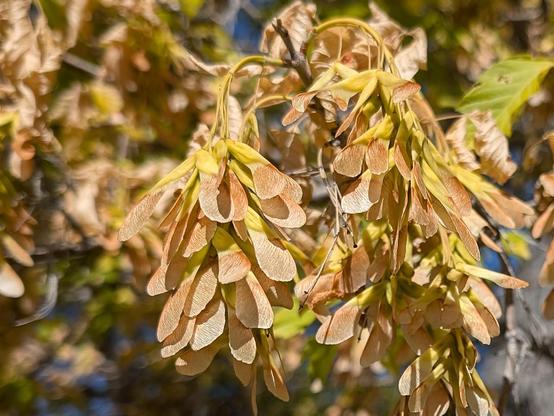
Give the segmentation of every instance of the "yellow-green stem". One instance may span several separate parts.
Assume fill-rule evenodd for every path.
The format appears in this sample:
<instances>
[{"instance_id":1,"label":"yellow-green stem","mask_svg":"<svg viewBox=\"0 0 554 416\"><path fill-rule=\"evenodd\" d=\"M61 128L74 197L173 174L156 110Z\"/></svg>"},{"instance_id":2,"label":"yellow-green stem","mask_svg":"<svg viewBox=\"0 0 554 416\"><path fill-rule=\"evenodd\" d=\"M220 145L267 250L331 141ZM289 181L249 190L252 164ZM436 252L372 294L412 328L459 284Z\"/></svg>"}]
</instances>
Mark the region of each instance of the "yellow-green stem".
<instances>
[{"instance_id":1,"label":"yellow-green stem","mask_svg":"<svg viewBox=\"0 0 554 416\"><path fill-rule=\"evenodd\" d=\"M225 76L218 92L215 122L210 132L209 145L210 147L212 139L219 126L222 138L228 138L229 133L228 118L228 98L231 84L236 73L246 66L254 64L262 66L267 65L278 66L282 66L284 65L283 61L260 55L252 55L242 59L234 65Z\"/></svg>"}]
</instances>

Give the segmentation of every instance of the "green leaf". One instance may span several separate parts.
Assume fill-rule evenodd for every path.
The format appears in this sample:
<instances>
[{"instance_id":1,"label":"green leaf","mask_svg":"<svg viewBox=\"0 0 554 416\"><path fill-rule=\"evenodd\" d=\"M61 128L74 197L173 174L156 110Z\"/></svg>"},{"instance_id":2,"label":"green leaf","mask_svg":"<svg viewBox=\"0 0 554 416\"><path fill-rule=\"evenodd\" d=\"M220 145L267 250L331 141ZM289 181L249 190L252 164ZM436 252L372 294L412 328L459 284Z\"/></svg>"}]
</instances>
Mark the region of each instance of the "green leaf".
<instances>
[{"instance_id":1,"label":"green leaf","mask_svg":"<svg viewBox=\"0 0 554 416\"><path fill-rule=\"evenodd\" d=\"M554 65L554 61L550 59L534 59L530 57L516 57L501 61L493 65L481 75L476 85L463 97L457 110L465 114L476 110L491 111L499 128L505 135L510 136L512 126L522 107L533 94L538 91L542 81L548 72Z\"/></svg>"},{"instance_id":2,"label":"green leaf","mask_svg":"<svg viewBox=\"0 0 554 416\"><path fill-rule=\"evenodd\" d=\"M336 345L325 345L317 343L315 339L311 338L306 345L303 352L304 360L308 362L308 375L312 381L318 379L324 382L326 381L329 373L333 366L338 348Z\"/></svg>"},{"instance_id":3,"label":"green leaf","mask_svg":"<svg viewBox=\"0 0 554 416\"><path fill-rule=\"evenodd\" d=\"M303 332L305 328L309 326L316 319L314 313L308 310L304 310L301 314L299 311L299 303L297 299L294 299L294 305L290 310L284 309L280 309L275 313L274 322L274 336L277 338L288 339Z\"/></svg>"}]
</instances>

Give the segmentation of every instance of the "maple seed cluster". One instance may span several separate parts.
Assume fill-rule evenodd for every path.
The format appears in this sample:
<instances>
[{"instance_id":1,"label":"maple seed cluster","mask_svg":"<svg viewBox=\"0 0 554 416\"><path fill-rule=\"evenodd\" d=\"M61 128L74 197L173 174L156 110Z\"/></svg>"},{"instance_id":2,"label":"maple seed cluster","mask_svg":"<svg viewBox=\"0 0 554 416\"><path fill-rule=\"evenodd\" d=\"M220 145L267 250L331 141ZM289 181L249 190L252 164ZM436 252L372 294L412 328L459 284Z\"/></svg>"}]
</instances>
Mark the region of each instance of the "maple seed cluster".
<instances>
[{"instance_id":1,"label":"maple seed cluster","mask_svg":"<svg viewBox=\"0 0 554 416\"><path fill-rule=\"evenodd\" d=\"M423 121L436 118L412 78L417 70L417 50L407 50L398 39L409 35L396 25L394 41L381 36L376 29L362 21L336 18L314 27L315 7L296 1L279 15L280 25L265 28L261 49L268 55L247 57L232 67L212 67L195 60L196 66L222 75L214 125L196 130L191 156L154 186L129 214L119 234L124 241L139 231L162 199L175 196L160 226L166 233L161 264L146 287L150 295L170 293L160 317L157 333L164 357L178 355L176 365L179 372L190 376L205 371L218 351L228 347L236 375L244 385L250 385L254 402L258 365L262 368L265 385L275 396L288 401L284 372L273 335L274 307L293 308L292 281L298 304L309 308L321 323L314 338L320 344L343 345L338 354L346 354L365 368L378 361L406 366L398 385L401 396L395 415L444 415L450 409L461 415L499 413L475 368L478 356L471 337L487 345L499 332L500 306L488 283L511 289L526 287L526 281L479 267L479 241L497 252L503 250L490 235L490 219L510 229L527 224L534 213L528 205L503 192L481 175L485 173L501 185L515 172L504 137L488 113L476 112L460 118L445 134L438 124ZM316 172L330 202L323 213L309 203L315 180L294 181L260 154L262 144L255 111L285 103L291 106L283 117L281 135L296 153L281 159L283 167L289 163L307 164L315 152ZM230 92L233 79L257 75L259 80L246 112ZM551 229L552 208L537 227L535 235ZM305 50L306 67L285 57ZM475 129L473 148L465 140L470 122ZM317 230L313 238L307 234L310 228ZM278 36L284 26L288 35Z\"/></svg>"}]
</instances>

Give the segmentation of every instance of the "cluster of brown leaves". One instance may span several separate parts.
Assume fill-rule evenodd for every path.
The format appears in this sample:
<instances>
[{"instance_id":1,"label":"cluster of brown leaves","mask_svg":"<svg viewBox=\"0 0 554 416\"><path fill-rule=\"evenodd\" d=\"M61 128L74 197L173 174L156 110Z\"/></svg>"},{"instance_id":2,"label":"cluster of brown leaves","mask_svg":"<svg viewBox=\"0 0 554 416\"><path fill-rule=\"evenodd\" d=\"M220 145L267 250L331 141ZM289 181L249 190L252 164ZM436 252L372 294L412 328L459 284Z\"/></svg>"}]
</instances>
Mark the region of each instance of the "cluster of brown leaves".
<instances>
[{"instance_id":1,"label":"cluster of brown leaves","mask_svg":"<svg viewBox=\"0 0 554 416\"><path fill-rule=\"evenodd\" d=\"M29 0L9 0L0 6L0 136L2 143L2 202L1 217L3 240L1 283L6 285L5 295L22 296L24 287L5 257L27 267L33 266L32 255L52 251L82 251L99 246L110 252L128 255L134 275L139 281L151 272L152 260L161 255L161 241L155 228L147 227L141 234L122 246L115 236L129 200L134 198L134 193L173 168L167 160L147 161L139 166L123 161L155 138L168 145L175 146L181 141L179 136L190 130L190 123L200 112L207 122L213 115L209 110L215 99L206 71L190 62L188 55L160 15L160 5L152 2L71 1L64 5L53 3L36 4ZM93 15L104 15L106 26L99 32ZM27 212L31 212L41 226L32 231L35 222ZM22 195L25 181L31 189Z\"/></svg>"},{"instance_id":2,"label":"cluster of brown leaves","mask_svg":"<svg viewBox=\"0 0 554 416\"><path fill-rule=\"evenodd\" d=\"M0 9L0 98L2 104L0 108L0 133L1 149L9 155L6 168L0 172L0 294L11 297L20 297L24 291L23 282L5 258L10 258L20 265L29 267L34 264L30 254L33 250L32 228L35 223L17 194L11 175L21 179L27 179L31 175L36 146L51 146L54 140L46 122L46 107L47 97L52 87L52 74L59 65L60 51L43 17L32 23L28 13L31 1L19 2L4 2Z\"/></svg>"},{"instance_id":3,"label":"cluster of brown leaves","mask_svg":"<svg viewBox=\"0 0 554 416\"><path fill-rule=\"evenodd\" d=\"M10 1L4 3L0 12L0 23L2 27L0 34L0 68L2 75L0 82L0 99L9 105L2 107L3 118L11 117L11 133L10 172L19 179L28 179L32 173L32 161L36 152L36 147L49 147L55 144L55 140L47 122L47 111L49 100L49 94L52 88L55 74L60 65L61 57L61 42L50 29L44 16L40 15L34 23L31 19L29 13L31 1Z\"/></svg>"}]
</instances>

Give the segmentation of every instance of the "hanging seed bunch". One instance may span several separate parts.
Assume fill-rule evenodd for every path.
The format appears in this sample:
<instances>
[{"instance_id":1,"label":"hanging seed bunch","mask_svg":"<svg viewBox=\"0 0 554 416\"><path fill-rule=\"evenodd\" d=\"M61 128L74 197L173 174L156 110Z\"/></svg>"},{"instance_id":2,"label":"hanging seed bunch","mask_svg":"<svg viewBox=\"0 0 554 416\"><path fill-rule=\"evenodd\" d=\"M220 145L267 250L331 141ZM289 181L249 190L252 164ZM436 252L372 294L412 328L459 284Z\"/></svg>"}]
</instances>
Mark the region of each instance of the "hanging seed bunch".
<instances>
[{"instance_id":1,"label":"hanging seed bunch","mask_svg":"<svg viewBox=\"0 0 554 416\"><path fill-rule=\"evenodd\" d=\"M337 61L330 62L305 92L296 95L292 100L292 107L282 120L285 125L299 121L310 111L314 100L333 102L341 120L334 132L334 140L341 142L339 151L331 157L330 168L339 191L338 202L335 208L346 232L336 232L329 253L319 268L296 286L296 293L304 303L314 310L322 322L315 337L318 342L332 345L347 342L365 342L360 358L360 365L367 366L385 357L393 343L405 343L417 357L400 378L399 389L402 397L397 414L442 415L451 407L458 414L485 415L495 411L494 403L474 368L477 355L470 336L485 344L500 333L498 322L500 308L486 281L507 288L525 288L526 282L504 274L489 271L476 265L479 258L478 237L486 237L487 222L472 208L472 193L488 217L507 228L521 226L534 213L526 204L503 193L482 177L481 172L496 176L499 182L505 181L514 170L510 168L498 173L509 161L499 153L479 146L481 163L470 166L458 163L457 154L438 125L425 130L421 118L427 106L416 83L401 78L391 53L375 30L363 23L343 18L319 25L315 30L316 36L336 27L354 27L373 39L377 60L366 60L372 66L361 70ZM472 115L478 134L491 135L495 133L485 122L483 115ZM499 248L490 237L488 245ZM475 159L472 149L464 148Z\"/></svg>"},{"instance_id":2,"label":"hanging seed bunch","mask_svg":"<svg viewBox=\"0 0 554 416\"><path fill-rule=\"evenodd\" d=\"M211 131L197 134L198 142L208 142L196 150L180 165L154 186L128 216L120 232L120 238L125 241L139 230L165 192L176 192L176 199L160 226L167 230L160 267L150 279L147 290L150 295L170 293L159 320L157 336L162 345L162 357L177 355L177 370L186 375L194 375L206 370L219 350L226 347L230 350L236 375L244 385L251 384L255 392L257 363L263 367L263 378L269 390L284 401L288 399L282 367L271 336L275 306L292 308L293 302L288 283L297 276L296 262L288 249L293 249L281 227L292 228L301 227L307 219L300 205L302 190L296 182L282 173L248 144L258 132L254 116L242 125L237 101L229 97L229 88L234 75L241 67L251 63L265 63L265 57L254 57L239 63L223 80L217 110L217 121Z\"/></svg>"},{"instance_id":3,"label":"hanging seed bunch","mask_svg":"<svg viewBox=\"0 0 554 416\"><path fill-rule=\"evenodd\" d=\"M354 19L333 19L314 27L315 7L296 1L265 28L260 49L267 55L246 57L235 66L207 66L189 55L189 63L221 77L215 120L211 129L201 125L195 134L188 159L155 185L130 213L119 234L124 241L137 232L163 196L173 193L176 199L159 227L166 232L161 264L146 288L150 295L169 293L157 330L164 357L177 355L177 370L189 376L205 371L219 350L229 348L237 377L255 393L257 364L262 366L265 385L278 398L288 400L283 369L272 338L274 307L293 307L291 280L300 306L310 308L321 322L315 337L319 343L360 350L359 361L363 368L379 361L394 371L407 364L398 384L401 397L395 414L443 415L450 410L461 415L497 413L490 396L476 371L477 354L472 339L488 344L499 332L500 306L488 284L514 289L528 285L520 279L479 267L479 242L499 252L497 225L513 228L528 224L533 212L526 204L496 188L484 175L502 185L515 171L504 136L498 131L489 113L476 112L463 117L445 134L412 78L422 63L422 33L413 31L414 45L403 47L401 29L378 14L373 26ZM260 154L268 151L260 136L269 136L266 124L261 135L255 111L273 107L289 103L270 155L282 165L291 167L302 177L304 189ZM233 78L260 76L246 113L230 93ZM308 223L301 203L306 204L312 194ZM304 279L298 279L297 266L303 266ZM303 253L288 238L297 238ZM283 229L301 229L288 235ZM327 206L321 209L321 192Z\"/></svg>"}]
</instances>

